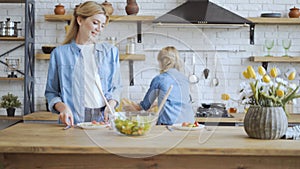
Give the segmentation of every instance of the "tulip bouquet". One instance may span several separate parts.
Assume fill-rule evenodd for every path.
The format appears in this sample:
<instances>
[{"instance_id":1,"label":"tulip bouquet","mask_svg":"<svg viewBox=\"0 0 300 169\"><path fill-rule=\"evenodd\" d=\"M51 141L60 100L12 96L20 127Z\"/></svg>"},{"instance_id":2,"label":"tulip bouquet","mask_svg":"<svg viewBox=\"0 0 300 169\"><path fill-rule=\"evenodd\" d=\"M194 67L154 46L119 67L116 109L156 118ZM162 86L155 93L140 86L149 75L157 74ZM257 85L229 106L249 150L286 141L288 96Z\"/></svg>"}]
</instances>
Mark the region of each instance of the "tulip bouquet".
<instances>
[{"instance_id":1,"label":"tulip bouquet","mask_svg":"<svg viewBox=\"0 0 300 169\"><path fill-rule=\"evenodd\" d=\"M278 76L280 70L274 66L268 73L263 66L259 66L256 74L252 66L248 66L246 70L242 73L246 81L241 83L241 89L239 92L240 98L238 102L244 104L255 105L263 107L283 107L284 111L287 103L293 100L293 99L300 98L299 90L299 86L292 82L295 78L296 74L295 70L286 75L288 77L285 79ZM229 100L230 98L228 94L222 94L222 100Z\"/></svg>"}]
</instances>

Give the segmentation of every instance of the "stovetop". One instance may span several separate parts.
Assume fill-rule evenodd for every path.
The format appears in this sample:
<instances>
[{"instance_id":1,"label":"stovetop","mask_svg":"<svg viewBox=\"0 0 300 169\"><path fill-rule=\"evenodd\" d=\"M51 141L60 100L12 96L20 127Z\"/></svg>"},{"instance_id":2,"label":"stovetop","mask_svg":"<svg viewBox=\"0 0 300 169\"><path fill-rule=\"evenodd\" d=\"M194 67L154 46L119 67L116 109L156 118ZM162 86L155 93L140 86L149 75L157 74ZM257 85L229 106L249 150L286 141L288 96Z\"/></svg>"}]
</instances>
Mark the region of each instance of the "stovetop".
<instances>
[{"instance_id":1,"label":"stovetop","mask_svg":"<svg viewBox=\"0 0 300 169\"><path fill-rule=\"evenodd\" d=\"M205 108L199 107L196 113L196 117L217 117L228 118L232 117L230 115L225 108Z\"/></svg>"}]
</instances>

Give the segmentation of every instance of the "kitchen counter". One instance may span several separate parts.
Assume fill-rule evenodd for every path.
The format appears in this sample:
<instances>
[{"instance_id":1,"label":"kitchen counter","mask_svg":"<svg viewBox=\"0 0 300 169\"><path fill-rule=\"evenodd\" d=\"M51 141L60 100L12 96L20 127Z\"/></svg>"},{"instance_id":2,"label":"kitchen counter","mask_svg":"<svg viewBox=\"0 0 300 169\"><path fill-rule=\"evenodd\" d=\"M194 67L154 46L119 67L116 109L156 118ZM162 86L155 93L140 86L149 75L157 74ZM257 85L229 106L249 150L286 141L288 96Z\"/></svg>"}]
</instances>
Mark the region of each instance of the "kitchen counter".
<instances>
[{"instance_id":1,"label":"kitchen counter","mask_svg":"<svg viewBox=\"0 0 300 169\"><path fill-rule=\"evenodd\" d=\"M263 169L270 168L274 169L291 168L300 168L300 141L280 139L281 140L260 140L248 138L242 127L209 127L196 131L186 131L174 130L171 132L163 126L155 126L147 136L133 137L121 136L106 128L91 130L84 130L77 128L73 128L66 130L62 130L63 125L55 124L19 123L15 125L0 131L0 166L3 165L7 168L70 168L74 169L79 168L91 169L98 168L185 168L226 169L230 168L237 169L250 168Z\"/></svg>"},{"instance_id":2,"label":"kitchen counter","mask_svg":"<svg viewBox=\"0 0 300 169\"><path fill-rule=\"evenodd\" d=\"M243 120L245 115L245 113L232 113L230 115L234 117L230 118L222 118L214 117L210 118L200 117L196 117L196 121L197 121L204 124L213 124L217 125L218 123L223 124L232 124L241 125L243 124ZM293 113L295 114L290 114L288 118L288 122L290 125L299 124L300 124L300 114Z\"/></svg>"}]
</instances>

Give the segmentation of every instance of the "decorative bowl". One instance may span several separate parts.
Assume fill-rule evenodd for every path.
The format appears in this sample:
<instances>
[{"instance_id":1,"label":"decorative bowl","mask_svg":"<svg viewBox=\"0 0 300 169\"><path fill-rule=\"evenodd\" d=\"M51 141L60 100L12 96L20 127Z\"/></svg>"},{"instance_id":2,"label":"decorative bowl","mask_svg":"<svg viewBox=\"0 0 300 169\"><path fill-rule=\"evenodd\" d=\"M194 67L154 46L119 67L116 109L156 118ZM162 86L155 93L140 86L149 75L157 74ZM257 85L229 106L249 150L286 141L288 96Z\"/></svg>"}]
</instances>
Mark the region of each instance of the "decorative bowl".
<instances>
[{"instance_id":1,"label":"decorative bowl","mask_svg":"<svg viewBox=\"0 0 300 169\"><path fill-rule=\"evenodd\" d=\"M115 115L113 123L113 130L119 134L129 136L140 136L145 135L151 130L152 126L156 125L157 116L153 113L147 112L115 112Z\"/></svg>"},{"instance_id":2,"label":"decorative bowl","mask_svg":"<svg viewBox=\"0 0 300 169\"><path fill-rule=\"evenodd\" d=\"M55 46L42 46L42 50L45 54L49 54L57 47Z\"/></svg>"}]
</instances>

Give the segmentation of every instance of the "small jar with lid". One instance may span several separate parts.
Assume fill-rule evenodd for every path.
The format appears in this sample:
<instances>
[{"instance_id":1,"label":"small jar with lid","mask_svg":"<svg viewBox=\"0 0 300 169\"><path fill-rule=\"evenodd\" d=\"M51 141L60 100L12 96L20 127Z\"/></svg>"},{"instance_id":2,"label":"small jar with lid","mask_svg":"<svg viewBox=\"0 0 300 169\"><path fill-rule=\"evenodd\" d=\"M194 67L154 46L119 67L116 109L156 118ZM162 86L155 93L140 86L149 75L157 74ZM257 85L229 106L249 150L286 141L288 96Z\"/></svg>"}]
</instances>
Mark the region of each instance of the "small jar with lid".
<instances>
[{"instance_id":1,"label":"small jar with lid","mask_svg":"<svg viewBox=\"0 0 300 169\"><path fill-rule=\"evenodd\" d=\"M135 45L136 47L135 42L135 38L133 37L128 37L127 39L126 50L126 54L135 54Z\"/></svg>"}]
</instances>

